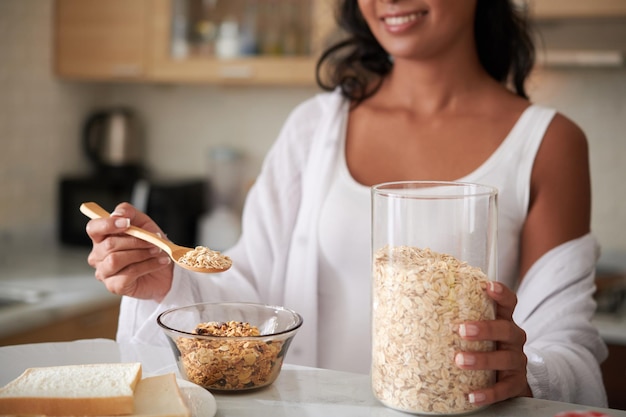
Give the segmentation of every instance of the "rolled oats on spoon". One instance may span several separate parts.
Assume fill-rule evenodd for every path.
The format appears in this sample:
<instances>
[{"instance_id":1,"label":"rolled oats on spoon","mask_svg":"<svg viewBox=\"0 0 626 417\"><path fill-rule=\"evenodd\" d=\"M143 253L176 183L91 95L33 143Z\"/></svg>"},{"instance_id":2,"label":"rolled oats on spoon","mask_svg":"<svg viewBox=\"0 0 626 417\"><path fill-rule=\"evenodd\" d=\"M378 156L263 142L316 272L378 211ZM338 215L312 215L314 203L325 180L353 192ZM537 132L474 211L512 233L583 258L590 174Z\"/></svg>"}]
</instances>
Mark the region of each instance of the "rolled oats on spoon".
<instances>
[{"instance_id":1,"label":"rolled oats on spoon","mask_svg":"<svg viewBox=\"0 0 626 417\"><path fill-rule=\"evenodd\" d=\"M155 234L135 226L130 226L125 233L151 243L165 251L172 259L175 263L182 267L193 271L207 273L218 273L228 270L233 263L229 257L205 247L199 246L194 249L177 245ZM110 217L109 213L95 202L87 202L80 205L81 212L92 219Z\"/></svg>"}]
</instances>

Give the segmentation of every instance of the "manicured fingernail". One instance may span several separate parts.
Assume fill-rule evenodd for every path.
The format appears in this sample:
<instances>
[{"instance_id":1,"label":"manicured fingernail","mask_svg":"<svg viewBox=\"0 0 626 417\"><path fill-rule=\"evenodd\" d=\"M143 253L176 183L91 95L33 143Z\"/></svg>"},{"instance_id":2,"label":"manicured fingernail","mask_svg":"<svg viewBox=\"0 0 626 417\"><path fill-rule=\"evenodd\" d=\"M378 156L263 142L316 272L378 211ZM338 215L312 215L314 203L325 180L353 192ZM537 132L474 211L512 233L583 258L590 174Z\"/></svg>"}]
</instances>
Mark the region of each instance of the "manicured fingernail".
<instances>
[{"instance_id":1,"label":"manicured fingernail","mask_svg":"<svg viewBox=\"0 0 626 417\"><path fill-rule=\"evenodd\" d=\"M459 332L460 336L465 337L470 336L474 336L478 335L479 331L478 327L474 325L470 324L460 324L459 327Z\"/></svg>"},{"instance_id":2,"label":"manicured fingernail","mask_svg":"<svg viewBox=\"0 0 626 417\"><path fill-rule=\"evenodd\" d=\"M128 228L130 225L130 219L128 218L119 218L115 220L115 226L119 228Z\"/></svg>"},{"instance_id":3,"label":"manicured fingernail","mask_svg":"<svg viewBox=\"0 0 626 417\"><path fill-rule=\"evenodd\" d=\"M490 290L493 292L498 294L502 293L503 290L501 284L491 281L489 282Z\"/></svg>"},{"instance_id":4,"label":"manicured fingernail","mask_svg":"<svg viewBox=\"0 0 626 417\"><path fill-rule=\"evenodd\" d=\"M480 392L475 392L477 393L471 393L468 395L468 399L470 403L474 404L475 403L480 403L486 400L486 396L484 393Z\"/></svg>"},{"instance_id":5,"label":"manicured fingernail","mask_svg":"<svg viewBox=\"0 0 626 417\"><path fill-rule=\"evenodd\" d=\"M475 364L476 360L475 356L467 353L458 353L455 357L455 363L459 366L470 366Z\"/></svg>"},{"instance_id":6,"label":"manicured fingernail","mask_svg":"<svg viewBox=\"0 0 626 417\"><path fill-rule=\"evenodd\" d=\"M149 252L151 255L155 255L161 252L161 249L159 247L153 246L149 251Z\"/></svg>"},{"instance_id":7,"label":"manicured fingernail","mask_svg":"<svg viewBox=\"0 0 626 417\"><path fill-rule=\"evenodd\" d=\"M164 257L160 257L158 260L159 263L165 265L170 263L171 261L170 257L166 256Z\"/></svg>"}]
</instances>

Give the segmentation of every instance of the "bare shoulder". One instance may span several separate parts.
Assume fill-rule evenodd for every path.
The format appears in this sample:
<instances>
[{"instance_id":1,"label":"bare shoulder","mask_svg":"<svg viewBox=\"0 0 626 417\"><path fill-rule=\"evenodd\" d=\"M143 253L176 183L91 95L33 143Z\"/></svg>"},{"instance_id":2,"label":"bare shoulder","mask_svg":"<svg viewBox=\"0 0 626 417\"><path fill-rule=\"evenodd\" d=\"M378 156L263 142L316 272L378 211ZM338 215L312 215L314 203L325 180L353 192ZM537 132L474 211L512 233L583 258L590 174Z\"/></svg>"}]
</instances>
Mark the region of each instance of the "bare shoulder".
<instances>
[{"instance_id":1,"label":"bare shoulder","mask_svg":"<svg viewBox=\"0 0 626 417\"><path fill-rule=\"evenodd\" d=\"M573 121L561 114L557 113L548 128L538 152L535 163L534 172L535 180L538 176L542 177L542 182L563 187L576 181L585 180L589 177L589 154L587 137L582 129ZM559 184L553 183L559 180ZM579 187L585 184L578 184Z\"/></svg>"},{"instance_id":2,"label":"bare shoulder","mask_svg":"<svg viewBox=\"0 0 626 417\"><path fill-rule=\"evenodd\" d=\"M540 153L553 153L551 152L565 153L571 156L581 153L579 156L586 157L588 150L587 138L583 130L573 121L560 113L556 113L545 135Z\"/></svg>"},{"instance_id":3,"label":"bare shoulder","mask_svg":"<svg viewBox=\"0 0 626 417\"><path fill-rule=\"evenodd\" d=\"M589 175L588 156L588 142L584 131L574 122L562 114L557 113L548 128L536 157L533 173L533 185L535 189L543 184L557 186L566 192L567 186L577 181L586 180ZM586 184L578 184L583 187Z\"/></svg>"}]
</instances>

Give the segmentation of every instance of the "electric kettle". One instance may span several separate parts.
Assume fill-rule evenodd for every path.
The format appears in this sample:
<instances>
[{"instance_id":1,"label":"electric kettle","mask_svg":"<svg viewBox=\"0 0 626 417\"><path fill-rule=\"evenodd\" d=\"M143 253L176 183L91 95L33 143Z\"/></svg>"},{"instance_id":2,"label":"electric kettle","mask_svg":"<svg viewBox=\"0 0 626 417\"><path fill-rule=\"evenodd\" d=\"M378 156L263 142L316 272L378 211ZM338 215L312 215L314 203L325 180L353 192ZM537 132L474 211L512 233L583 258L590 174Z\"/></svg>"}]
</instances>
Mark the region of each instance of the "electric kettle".
<instances>
[{"instance_id":1,"label":"electric kettle","mask_svg":"<svg viewBox=\"0 0 626 417\"><path fill-rule=\"evenodd\" d=\"M83 145L87 156L99 168L115 168L138 167L142 164L144 142L142 128L138 119L132 110L125 108L114 108L95 112L88 117L83 128Z\"/></svg>"}]
</instances>

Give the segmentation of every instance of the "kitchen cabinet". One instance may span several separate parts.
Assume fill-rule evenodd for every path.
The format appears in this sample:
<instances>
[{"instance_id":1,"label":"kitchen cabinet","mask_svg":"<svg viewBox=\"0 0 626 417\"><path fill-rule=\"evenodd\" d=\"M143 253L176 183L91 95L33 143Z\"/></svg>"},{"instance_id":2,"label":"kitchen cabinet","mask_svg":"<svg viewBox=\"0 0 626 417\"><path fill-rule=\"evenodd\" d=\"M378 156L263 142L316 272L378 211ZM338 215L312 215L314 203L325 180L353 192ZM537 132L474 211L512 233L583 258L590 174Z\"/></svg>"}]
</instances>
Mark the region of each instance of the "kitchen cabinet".
<instances>
[{"instance_id":1,"label":"kitchen cabinet","mask_svg":"<svg viewBox=\"0 0 626 417\"><path fill-rule=\"evenodd\" d=\"M57 75L64 79L106 81L122 80L144 82L233 84L244 85L314 85L315 60L334 27L333 0L231 0L227 2L212 0L83 0L57 0L55 18L55 66ZM256 29L252 36L274 34L273 40L284 43L271 49L269 41L260 46L258 38L253 48L243 51L245 31L250 29L251 20ZM198 9L209 8L207 19L198 18ZM234 32L237 36L236 43L223 38ZM297 10L292 21L284 10ZM281 17L269 23L263 20L262 12L266 18ZM235 26L227 24L234 18Z\"/></svg>"},{"instance_id":2,"label":"kitchen cabinet","mask_svg":"<svg viewBox=\"0 0 626 417\"><path fill-rule=\"evenodd\" d=\"M595 0L591 1L587 0L524 0L530 8L532 16L538 19L561 18L593 18L622 17L626 17L626 1L622 0Z\"/></svg>"},{"instance_id":3,"label":"kitchen cabinet","mask_svg":"<svg viewBox=\"0 0 626 417\"><path fill-rule=\"evenodd\" d=\"M145 78L147 70L147 50L149 42L147 29L150 0L59 0L55 2L54 21L54 59L55 71L58 76L69 79L104 80L136 80Z\"/></svg>"},{"instance_id":4,"label":"kitchen cabinet","mask_svg":"<svg viewBox=\"0 0 626 417\"><path fill-rule=\"evenodd\" d=\"M102 338L115 339L117 328L120 304L118 299L73 315L69 315L39 327L26 329L23 331L7 335L0 337L0 346L31 343L69 341L81 339L96 338Z\"/></svg>"}]
</instances>

